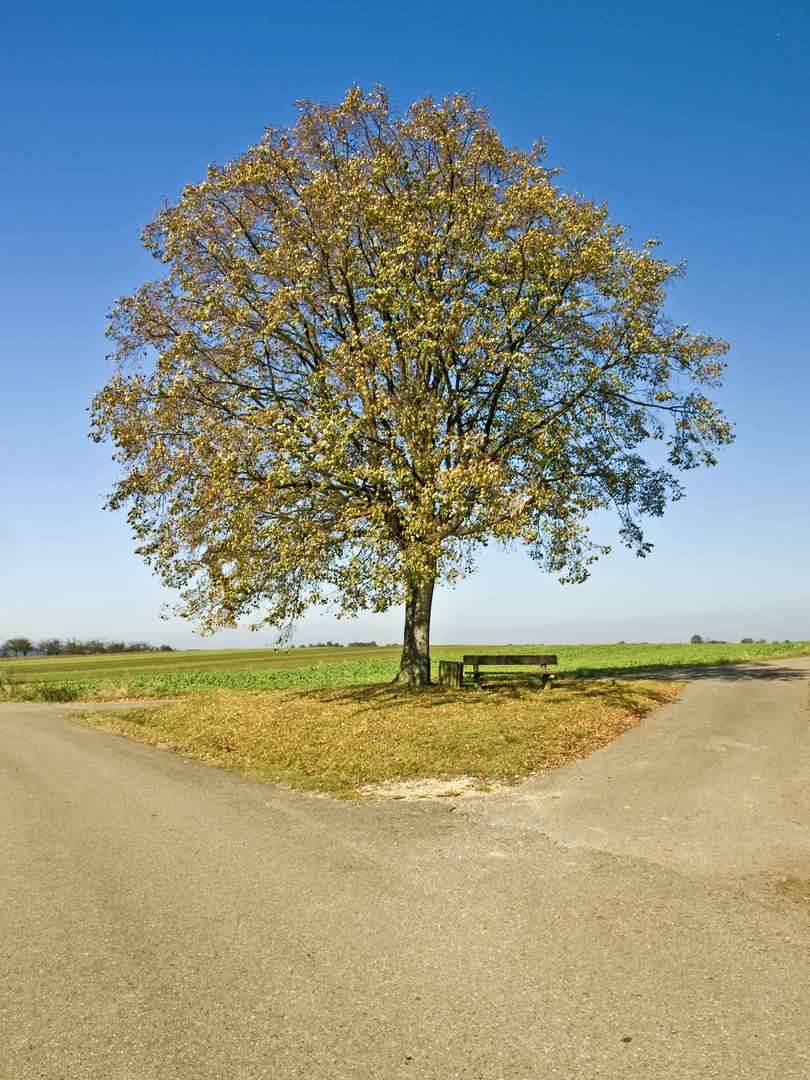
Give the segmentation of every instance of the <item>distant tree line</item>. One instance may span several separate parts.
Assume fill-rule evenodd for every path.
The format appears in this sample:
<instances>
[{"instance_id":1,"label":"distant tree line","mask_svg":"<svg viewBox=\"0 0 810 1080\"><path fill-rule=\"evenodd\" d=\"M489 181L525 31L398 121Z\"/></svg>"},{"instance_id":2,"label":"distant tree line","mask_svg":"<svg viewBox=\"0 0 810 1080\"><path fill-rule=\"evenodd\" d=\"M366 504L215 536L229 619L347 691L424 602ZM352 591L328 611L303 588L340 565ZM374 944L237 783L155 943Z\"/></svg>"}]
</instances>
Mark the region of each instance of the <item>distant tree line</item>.
<instances>
[{"instance_id":1,"label":"distant tree line","mask_svg":"<svg viewBox=\"0 0 810 1080\"><path fill-rule=\"evenodd\" d=\"M174 651L170 645L155 646L145 641L134 641L126 643L121 641L110 642L99 639L84 640L51 638L35 642L25 637L12 637L5 640L2 644L0 655L18 657L33 654L51 656L71 656L128 653L141 653L161 651Z\"/></svg>"},{"instance_id":2,"label":"distant tree line","mask_svg":"<svg viewBox=\"0 0 810 1080\"><path fill-rule=\"evenodd\" d=\"M721 640L711 639L695 634L690 640L690 644L728 644L728 642ZM759 639L755 642L753 638L750 637L741 638L741 644L759 644L766 643L766 639L763 638Z\"/></svg>"},{"instance_id":3,"label":"distant tree line","mask_svg":"<svg viewBox=\"0 0 810 1080\"><path fill-rule=\"evenodd\" d=\"M300 648L312 648L335 647L344 647L341 643L328 641L326 642L311 643L308 645L301 644ZM351 648L356 647L376 647L377 643L374 641L364 642L356 641L354 642L350 642L347 647Z\"/></svg>"}]
</instances>

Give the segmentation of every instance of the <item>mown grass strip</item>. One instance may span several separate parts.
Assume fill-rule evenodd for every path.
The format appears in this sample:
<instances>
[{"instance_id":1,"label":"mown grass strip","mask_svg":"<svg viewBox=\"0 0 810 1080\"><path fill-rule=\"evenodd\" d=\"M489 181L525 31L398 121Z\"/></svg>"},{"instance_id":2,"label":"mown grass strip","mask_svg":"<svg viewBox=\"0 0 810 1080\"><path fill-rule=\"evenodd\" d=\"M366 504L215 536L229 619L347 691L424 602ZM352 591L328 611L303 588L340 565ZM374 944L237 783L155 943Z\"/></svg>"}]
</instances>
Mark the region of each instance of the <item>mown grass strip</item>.
<instances>
[{"instance_id":1,"label":"mown grass strip","mask_svg":"<svg viewBox=\"0 0 810 1080\"><path fill-rule=\"evenodd\" d=\"M484 786L494 780L513 782L586 755L641 721L653 709L673 699L684 684L641 682L571 682L553 691L541 692L531 680L517 680L482 691L450 691L435 687L418 692L375 686L263 691L221 690L184 699L177 704L120 711L73 713L73 719L224 768L293 789L356 797L364 785L426 777L447 778L473 776Z\"/></svg>"},{"instance_id":2,"label":"mown grass strip","mask_svg":"<svg viewBox=\"0 0 810 1080\"><path fill-rule=\"evenodd\" d=\"M326 664L385 659L399 659L402 645L373 647L263 648L219 650L206 649L161 653L12 658L0 659L0 667L13 682L64 682L96 680L111 682L120 682L136 678L160 679L181 674L209 674L255 671L269 671L298 667L316 667Z\"/></svg>"}]
</instances>

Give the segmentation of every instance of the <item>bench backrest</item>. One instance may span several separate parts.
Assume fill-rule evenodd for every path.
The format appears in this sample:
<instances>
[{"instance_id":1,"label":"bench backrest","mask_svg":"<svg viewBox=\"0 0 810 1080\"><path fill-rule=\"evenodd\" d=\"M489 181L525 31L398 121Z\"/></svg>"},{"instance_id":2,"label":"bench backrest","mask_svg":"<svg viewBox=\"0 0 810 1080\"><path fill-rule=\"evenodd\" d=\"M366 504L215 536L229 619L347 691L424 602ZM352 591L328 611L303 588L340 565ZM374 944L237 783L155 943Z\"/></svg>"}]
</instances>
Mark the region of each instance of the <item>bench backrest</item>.
<instances>
[{"instance_id":1,"label":"bench backrest","mask_svg":"<svg viewBox=\"0 0 810 1080\"><path fill-rule=\"evenodd\" d=\"M463 655L463 661L464 665L483 666L520 665L535 666L558 665L557 655Z\"/></svg>"}]
</instances>

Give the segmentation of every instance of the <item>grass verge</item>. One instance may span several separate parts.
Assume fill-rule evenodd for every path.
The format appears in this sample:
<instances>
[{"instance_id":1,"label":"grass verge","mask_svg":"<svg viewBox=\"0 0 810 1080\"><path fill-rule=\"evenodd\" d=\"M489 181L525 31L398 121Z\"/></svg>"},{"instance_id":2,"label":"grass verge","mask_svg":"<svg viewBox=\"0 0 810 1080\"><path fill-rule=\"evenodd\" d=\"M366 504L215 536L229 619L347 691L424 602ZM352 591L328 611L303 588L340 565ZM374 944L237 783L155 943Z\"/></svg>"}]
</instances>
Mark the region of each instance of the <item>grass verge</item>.
<instances>
[{"instance_id":1,"label":"grass verge","mask_svg":"<svg viewBox=\"0 0 810 1080\"><path fill-rule=\"evenodd\" d=\"M536 682L515 680L483 690L450 690L434 687L415 692L389 686L377 686L263 691L219 690L191 697L171 705L110 712L73 713L70 718L221 767L296 790L359 797L364 787L398 779L474 777L482 789L494 781L511 783L586 755L644 719L651 710L673 699L684 685L680 683L572 681L552 691L540 692Z\"/></svg>"}]
</instances>

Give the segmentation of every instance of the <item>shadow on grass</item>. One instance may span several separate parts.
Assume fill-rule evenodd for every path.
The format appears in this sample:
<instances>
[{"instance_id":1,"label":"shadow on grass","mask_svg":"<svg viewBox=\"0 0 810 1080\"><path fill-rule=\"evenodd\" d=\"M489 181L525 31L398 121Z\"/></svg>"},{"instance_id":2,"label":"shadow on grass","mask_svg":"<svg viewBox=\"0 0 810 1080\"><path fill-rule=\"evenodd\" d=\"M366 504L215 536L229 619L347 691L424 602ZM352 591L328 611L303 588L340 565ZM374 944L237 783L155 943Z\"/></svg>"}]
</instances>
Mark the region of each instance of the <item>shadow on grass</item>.
<instances>
[{"instance_id":1,"label":"shadow on grass","mask_svg":"<svg viewBox=\"0 0 810 1080\"><path fill-rule=\"evenodd\" d=\"M645 665L626 665L609 668L581 668L552 672L553 679L544 690L542 683L542 673L515 669L482 671L482 684L479 689L474 686L471 673L466 672L461 690L437 686L409 688L389 684L344 688L355 701L360 701L365 693L378 704L385 700L392 702L408 696L429 695L429 700L436 705L457 702L459 694L484 694L495 690L512 698L520 698L541 693L554 693L556 689L566 688L577 682L598 680L678 682L712 679L725 681L760 680L802 680L810 677L810 656L798 656L789 660L736 661L732 660L689 666L673 664Z\"/></svg>"},{"instance_id":2,"label":"shadow on grass","mask_svg":"<svg viewBox=\"0 0 810 1080\"><path fill-rule=\"evenodd\" d=\"M360 712L364 708L375 711L387 708L414 707L425 710L447 706L473 706L489 704L496 707L499 701L537 705L547 696L551 701L564 695L559 692L575 691L579 701L598 700L604 704L606 697L625 698L624 683L631 679L620 680L600 674L599 678L580 678L578 673L556 680L557 690L551 682L544 690L540 676L497 672L488 676L479 689L469 679L460 689L440 686L433 684L427 687L409 688L390 684L337 687L316 687L296 690L297 699L322 703L326 700L342 705L354 705ZM673 679L655 681L682 681Z\"/></svg>"}]
</instances>

